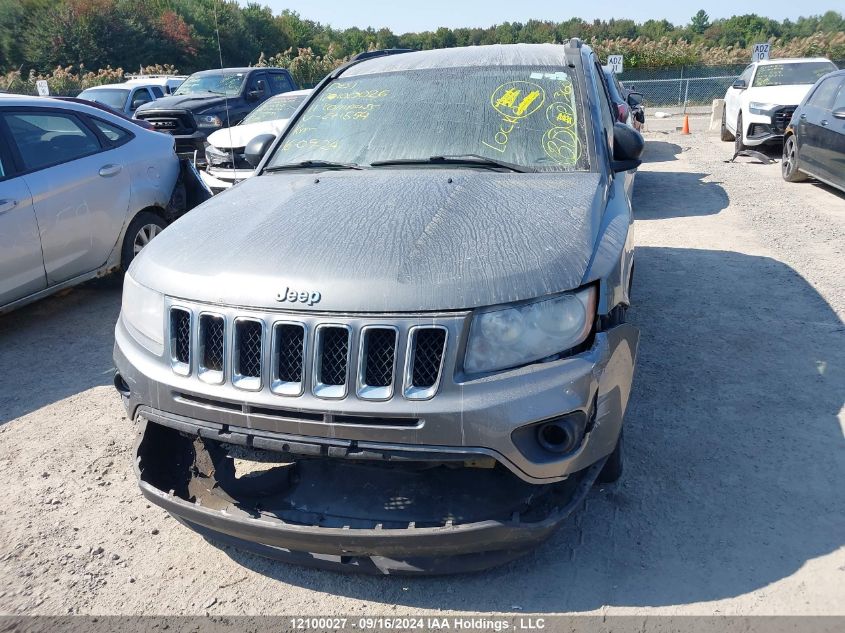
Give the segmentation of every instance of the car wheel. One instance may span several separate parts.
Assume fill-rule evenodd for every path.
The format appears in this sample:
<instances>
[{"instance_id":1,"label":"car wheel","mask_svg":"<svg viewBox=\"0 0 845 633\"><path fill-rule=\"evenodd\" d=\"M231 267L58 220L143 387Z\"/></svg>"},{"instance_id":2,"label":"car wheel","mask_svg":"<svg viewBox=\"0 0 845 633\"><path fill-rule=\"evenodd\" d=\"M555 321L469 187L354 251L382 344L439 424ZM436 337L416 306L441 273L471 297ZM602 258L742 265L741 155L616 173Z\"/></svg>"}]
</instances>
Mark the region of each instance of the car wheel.
<instances>
[{"instance_id":1,"label":"car wheel","mask_svg":"<svg viewBox=\"0 0 845 633\"><path fill-rule=\"evenodd\" d=\"M606 461L596 480L599 483L614 483L621 477L623 470L623 431L621 431L615 448Z\"/></svg>"},{"instance_id":2,"label":"car wheel","mask_svg":"<svg viewBox=\"0 0 845 633\"><path fill-rule=\"evenodd\" d=\"M783 179L789 182L800 182L806 180L807 176L798 169L798 157L797 144L794 135L789 135L784 142L782 161L782 175Z\"/></svg>"},{"instance_id":3,"label":"car wheel","mask_svg":"<svg viewBox=\"0 0 845 633\"><path fill-rule=\"evenodd\" d=\"M735 155L747 148L743 141L743 135L742 112L738 116L735 137L734 135L735 147Z\"/></svg>"},{"instance_id":4,"label":"car wheel","mask_svg":"<svg viewBox=\"0 0 845 633\"><path fill-rule=\"evenodd\" d=\"M722 141L727 142L734 141L735 139L734 135L732 135L726 126L726 107L723 107L721 121L721 132L720 137Z\"/></svg>"},{"instance_id":5,"label":"car wheel","mask_svg":"<svg viewBox=\"0 0 845 633\"><path fill-rule=\"evenodd\" d=\"M166 227L165 221L160 217L150 212L141 212L131 222L125 236L122 249L121 265L124 271L126 271L134 258L139 254L142 249Z\"/></svg>"}]
</instances>

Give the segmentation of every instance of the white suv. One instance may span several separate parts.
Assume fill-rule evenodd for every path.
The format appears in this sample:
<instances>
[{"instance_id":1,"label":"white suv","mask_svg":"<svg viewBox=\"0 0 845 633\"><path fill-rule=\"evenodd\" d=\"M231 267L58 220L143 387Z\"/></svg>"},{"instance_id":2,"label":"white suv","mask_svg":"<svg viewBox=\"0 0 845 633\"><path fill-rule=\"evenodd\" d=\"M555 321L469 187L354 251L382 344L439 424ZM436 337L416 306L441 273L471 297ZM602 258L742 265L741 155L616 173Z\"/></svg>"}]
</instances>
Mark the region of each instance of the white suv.
<instances>
[{"instance_id":1,"label":"white suv","mask_svg":"<svg viewBox=\"0 0 845 633\"><path fill-rule=\"evenodd\" d=\"M780 141L795 109L819 78L837 68L830 60L823 58L796 58L759 61L750 64L726 91L721 127L721 140L736 142L736 152L748 146L757 146L765 143Z\"/></svg>"}]
</instances>

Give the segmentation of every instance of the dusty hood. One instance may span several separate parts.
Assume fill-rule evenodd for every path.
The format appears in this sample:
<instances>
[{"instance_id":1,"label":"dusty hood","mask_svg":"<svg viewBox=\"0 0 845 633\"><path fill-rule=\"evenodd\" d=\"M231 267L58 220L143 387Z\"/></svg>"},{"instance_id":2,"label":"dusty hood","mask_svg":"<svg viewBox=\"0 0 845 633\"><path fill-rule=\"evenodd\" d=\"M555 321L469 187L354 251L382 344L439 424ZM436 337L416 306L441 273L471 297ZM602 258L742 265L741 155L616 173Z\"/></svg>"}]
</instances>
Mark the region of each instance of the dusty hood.
<instances>
[{"instance_id":1,"label":"dusty hood","mask_svg":"<svg viewBox=\"0 0 845 633\"><path fill-rule=\"evenodd\" d=\"M537 297L579 286L591 257L603 205L598 173L520 174L466 169L390 169L358 171L270 174L251 178L206 202L177 221L146 247L132 265L131 273L138 282L174 297L230 305L316 311L397 312L463 309ZM277 295L287 290L321 294L315 305L277 301Z\"/></svg>"},{"instance_id":2,"label":"dusty hood","mask_svg":"<svg viewBox=\"0 0 845 633\"><path fill-rule=\"evenodd\" d=\"M248 142L257 136L264 134L272 134L277 136L284 128L288 121L288 119L274 120L248 124L241 124L219 130L210 135L207 140L212 146L223 149L240 148L245 147Z\"/></svg>"},{"instance_id":3,"label":"dusty hood","mask_svg":"<svg viewBox=\"0 0 845 633\"><path fill-rule=\"evenodd\" d=\"M785 106L792 106L800 104L803 99L812 87L812 85L785 85L781 86L753 87L748 89L746 93L748 101L775 104Z\"/></svg>"},{"instance_id":4,"label":"dusty hood","mask_svg":"<svg viewBox=\"0 0 845 633\"><path fill-rule=\"evenodd\" d=\"M139 107L136 112L177 109L195 110L200 107L205 108L217 106L222 106L226 103L227 99L214 93L206 92L199 92L184 95L168 96L160 98Z\"/></svg>"}]
</instances>

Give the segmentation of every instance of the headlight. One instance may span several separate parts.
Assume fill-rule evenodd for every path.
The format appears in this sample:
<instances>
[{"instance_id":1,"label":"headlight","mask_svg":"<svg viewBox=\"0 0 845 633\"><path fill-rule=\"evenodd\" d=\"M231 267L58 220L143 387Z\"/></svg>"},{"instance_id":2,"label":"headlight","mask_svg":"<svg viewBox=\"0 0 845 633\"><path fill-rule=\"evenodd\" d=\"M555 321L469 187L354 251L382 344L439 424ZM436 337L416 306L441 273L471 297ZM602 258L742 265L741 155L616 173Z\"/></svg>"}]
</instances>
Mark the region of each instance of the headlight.
<instances>
[{"instance_id":1,"label":"headlight","mask_svg":"<svg viewBox=\"0 0 845 633\"><path fill-rule=\"evenodd\" d=\"M203 127L210 128L221 127L223 123L219 116L213 115L201 115L196 117L196 120L198 127Z\"/></svg>"},{"instance_id":2,"label":"headlight","mask_svg":"<svg viewBox=\"0 0 845 633\"><path fill-rule=\"evenodd\" d=\"M596 289L592 286L578 292L561 294L551 298L511 307L480 311L473 317L463 368L470 373L495 371L514 367L545 358L573 348L586 340L592 328L596 310Z\"/></svg>"},{"instance_id":3,"label":"headlight","mask_svg":"<svg viewBox=\"0 0 845 633\"><path fill-rule=\"evenodd\" d=\"M753 114L762 115L770 114L768 113L778 107L778 104L757 102L749 102L749 112Z\"/></svg>"},{"instance_id":4,"label":"headlight","mask_svg":"<svg viewBox=\"0 0 845 633\"><path fill-rule=\"evenodd\" d=\"M127 273L124 278L121 312L121 317L128 330L135 340L149 350L159 356L163 353L164 337L164 299L162 294L139 284Z\"/></svg>"}]
</instances>

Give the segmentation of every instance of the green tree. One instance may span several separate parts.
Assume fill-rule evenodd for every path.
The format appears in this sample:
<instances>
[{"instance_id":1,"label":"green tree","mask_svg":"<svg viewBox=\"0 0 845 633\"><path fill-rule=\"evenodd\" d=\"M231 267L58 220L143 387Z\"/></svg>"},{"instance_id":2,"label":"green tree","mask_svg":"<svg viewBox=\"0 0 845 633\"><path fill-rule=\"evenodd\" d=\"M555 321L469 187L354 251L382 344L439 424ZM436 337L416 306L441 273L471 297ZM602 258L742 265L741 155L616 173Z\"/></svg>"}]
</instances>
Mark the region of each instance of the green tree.
<instances>
[{"instance_id":1,"label":"green tree","mask_svg":"<svg viewBox=\"0 0 845 633\"><path fill-rule=\"evenodd\" d=\"M702 34L710 27L710 19L708 14L701 8L691 19L690 28L693 33Z\"/></svg>"}]
</instances>

